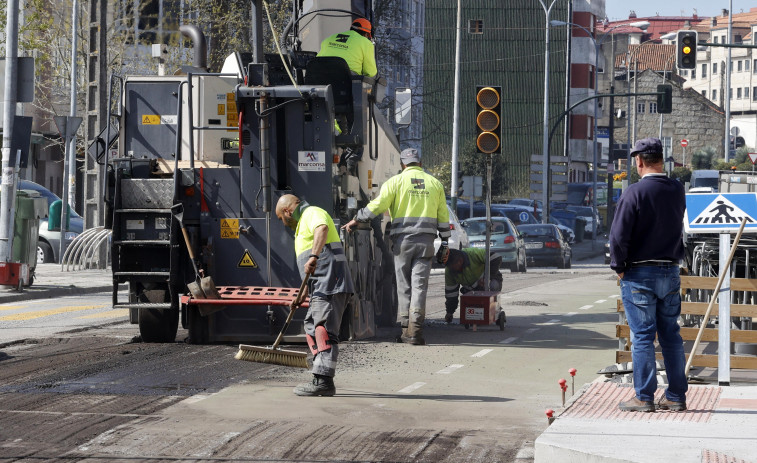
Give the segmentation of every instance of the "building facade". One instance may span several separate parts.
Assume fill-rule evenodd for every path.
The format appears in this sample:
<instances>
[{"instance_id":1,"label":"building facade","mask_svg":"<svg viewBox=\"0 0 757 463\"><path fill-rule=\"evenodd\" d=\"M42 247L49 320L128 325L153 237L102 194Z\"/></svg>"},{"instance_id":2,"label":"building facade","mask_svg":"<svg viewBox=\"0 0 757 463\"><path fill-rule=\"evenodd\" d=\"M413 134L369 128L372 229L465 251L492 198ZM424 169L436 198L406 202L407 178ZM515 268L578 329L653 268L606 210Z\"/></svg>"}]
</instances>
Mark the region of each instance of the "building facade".
<instances>
[{"instance_id":1,"label":"building facade","mask_svg":"<svg viewBox=\"0 0 757 463\"><path fill-rule=\"evenodd\" d=\"M686 80L684 87L692 89L720 107L725 107L726 97L730 102L731 129L736 128L748 147L757 147L757 50L746 48L730 48L730 62L728 57L729 48L713 46L700 47L697 56L697 68L690 71L685 70L680 73ZM698 32L698 42L707 42L714 45L728 43L736 45L755 45L755 36L757 32L757 8L751 8L749 12L733 14L732 40L728 41L728 24L729 16L726 10L719 16L711 18L692 28ZM730 88L727 87L727 71L730 67ZM721 140L725 135L725 127L721 134Z\"/></svg>"},{"instance_id":2,"label":"building facade","mask_svg":"<svg viewBox=\"0 0 757 463\"><path fill-rule=\"evenodd\" d=\"M499 0L481 0L473 2L462 2L461 25L459 144L459 161L462 166L467 166L472 156L482 160L484 155L475 153L476 86L498 86L502 87L501 136L502 154L493 154L494 176L492 191L494 196L505 197L529 196L531 188L531 156L543 153L543 129L545 78L546 13L539 2L503 2ZM423 100L423 138L422 147L425 165L432 166L451 161L453 133L453 115L457 2L453 0L441 0L426 4ZM549 54L550 60L548 106L551 126L566 107L566 65L568 46L566 27L550 30ZM556 0L548 18L568 22L570 1ZM563 131L561 125L554 135L550 153L557 156L564 153ZM479 174L460 168L460 176Z\"/></svg>"}]
</instances>

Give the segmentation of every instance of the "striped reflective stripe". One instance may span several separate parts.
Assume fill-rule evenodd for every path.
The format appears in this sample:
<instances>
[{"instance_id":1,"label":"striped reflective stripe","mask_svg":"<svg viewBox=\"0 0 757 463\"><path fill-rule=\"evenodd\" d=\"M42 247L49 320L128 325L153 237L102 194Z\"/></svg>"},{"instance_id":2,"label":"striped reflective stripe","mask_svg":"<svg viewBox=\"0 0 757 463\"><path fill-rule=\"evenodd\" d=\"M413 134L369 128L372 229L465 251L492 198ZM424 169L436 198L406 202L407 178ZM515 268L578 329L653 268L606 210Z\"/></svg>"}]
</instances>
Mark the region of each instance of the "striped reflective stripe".
<instances>
[{"instance_id":1,"label":"striped reflective stripe","mask_svg":"<svg viewBox=\"0 0 757 463\"><path fill-rule=\"evenodd\" d=\"M438 223L435 218L417 217L401 217L392 220L391 235L400 234L427 233L436 235L438 227Z\"/></svg>"}]
</instances>

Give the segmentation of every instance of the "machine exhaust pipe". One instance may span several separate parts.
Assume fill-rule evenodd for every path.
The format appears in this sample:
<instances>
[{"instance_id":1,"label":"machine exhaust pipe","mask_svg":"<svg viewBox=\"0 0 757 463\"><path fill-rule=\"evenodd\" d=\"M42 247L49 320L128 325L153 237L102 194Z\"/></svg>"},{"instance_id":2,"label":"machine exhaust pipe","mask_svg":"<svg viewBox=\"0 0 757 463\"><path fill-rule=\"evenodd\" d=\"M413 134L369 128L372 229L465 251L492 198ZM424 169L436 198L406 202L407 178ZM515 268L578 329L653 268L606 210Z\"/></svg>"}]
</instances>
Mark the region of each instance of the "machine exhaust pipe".
<instances>
[{"instance_id":1,"label":"machine exhaust pipe","mask_svg":"<svg viewBox=\"0 0 757 463\"><path fill-rule=\"evenodd\" d=\"M192 40L194 55L193 66L200 68L206 71L207 69L207 43L203 32L195 25L182 25L179 29L182 34Z\"/></svg>"}]
</instances>

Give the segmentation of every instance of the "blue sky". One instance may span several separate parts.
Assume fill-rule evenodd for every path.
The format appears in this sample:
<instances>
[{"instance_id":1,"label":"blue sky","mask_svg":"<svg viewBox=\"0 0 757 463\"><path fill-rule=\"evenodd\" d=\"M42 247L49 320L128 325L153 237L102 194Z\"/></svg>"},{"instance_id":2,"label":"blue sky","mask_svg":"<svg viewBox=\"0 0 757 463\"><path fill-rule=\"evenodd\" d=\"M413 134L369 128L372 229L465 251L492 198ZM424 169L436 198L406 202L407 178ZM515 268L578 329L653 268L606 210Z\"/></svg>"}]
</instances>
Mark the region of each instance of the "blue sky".
<instances>
[{"instance_id":1,"label":"blue sky","mask_svg":"<svg viewBox=\"0 0 757 463\"><path fill-rule=\"evenodd\" d=\"M723 8L728 10L731 0L696 0L680 1L638 0L631 2L624 0L606 0L605 7L607 17L611 20L621 20L627 18L630 10L634 10L638 17L655 16L659 13L660 16L687 16L692 15L695 8L699 17L707 17L720 15ZM733 9L734 14L743 11L748 12L750 8L757 7L757 0L732 0Z\"/></svg>"}]
</instances>

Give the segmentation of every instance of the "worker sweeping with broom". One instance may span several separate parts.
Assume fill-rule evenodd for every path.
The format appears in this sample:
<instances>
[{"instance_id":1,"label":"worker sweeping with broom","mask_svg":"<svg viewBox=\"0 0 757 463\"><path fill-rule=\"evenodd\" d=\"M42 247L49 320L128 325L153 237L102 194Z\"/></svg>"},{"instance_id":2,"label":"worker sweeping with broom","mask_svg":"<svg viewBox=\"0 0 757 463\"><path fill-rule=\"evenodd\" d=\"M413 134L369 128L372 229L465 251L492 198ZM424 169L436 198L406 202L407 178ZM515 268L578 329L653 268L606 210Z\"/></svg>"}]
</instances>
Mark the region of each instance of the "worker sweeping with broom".
<instances>
[{"instance_id":1,"label":"worker sweeping with broom","mask_svg":"<svg viewBox=\"0 0 757 463\"><path fill-rule=\"evenodd\" d=\"M304 320L304 324L308 345L314 357L312 369L313 378L311 382L298 385L293 392L299 396L333 396L335 392L334 378L338 355L338 335L342 317L349 299L354 291L354 286L340 239L332 219L326 211L316 206L312 206L293 195L284 195L279 200L276 207L276 216L287 226L295 231L294 243L297 263L302 279L310 275L310 284L303 290L310 295L309 309Z\"/></svg>"}]
</instances>

